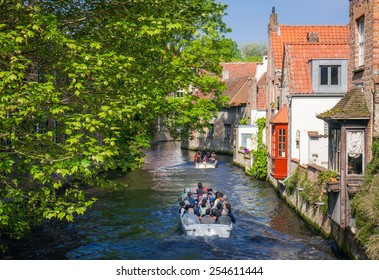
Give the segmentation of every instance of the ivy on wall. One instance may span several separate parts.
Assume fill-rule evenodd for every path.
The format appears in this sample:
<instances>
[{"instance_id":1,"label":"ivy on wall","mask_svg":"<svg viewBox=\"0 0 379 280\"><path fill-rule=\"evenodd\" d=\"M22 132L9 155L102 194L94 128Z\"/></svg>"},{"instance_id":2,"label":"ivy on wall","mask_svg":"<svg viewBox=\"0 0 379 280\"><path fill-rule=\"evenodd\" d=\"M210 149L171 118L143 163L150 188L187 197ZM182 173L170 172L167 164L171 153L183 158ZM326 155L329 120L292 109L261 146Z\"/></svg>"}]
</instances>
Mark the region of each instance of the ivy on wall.
<instances>
[{"instance_id":1,"label":"ivy on wall","mask_svg":"<svg viewBox=\"0 0 379 280\"><path fill-rule=\"evenodd\" d=\"M268 171L267 166L267 150L266 146L263 142L263 132L266 124L266 120L264 117L260 117L262 118L257 119L256 123L258 127L257 144L257 149L251 152L252 155L254 160L251 169L246 171L246 175L247 174L256 178L260 180L266 180L267 178Z\"/></svg>"}]
</instances>

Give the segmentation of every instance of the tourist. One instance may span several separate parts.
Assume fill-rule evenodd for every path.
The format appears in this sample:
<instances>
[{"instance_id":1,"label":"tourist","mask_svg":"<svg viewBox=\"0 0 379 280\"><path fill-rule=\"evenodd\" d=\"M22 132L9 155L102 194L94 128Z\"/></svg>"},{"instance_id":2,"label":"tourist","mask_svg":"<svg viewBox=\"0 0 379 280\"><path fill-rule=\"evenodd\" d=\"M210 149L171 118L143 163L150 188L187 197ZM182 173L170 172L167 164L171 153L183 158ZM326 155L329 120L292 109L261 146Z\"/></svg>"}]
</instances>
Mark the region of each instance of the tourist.
<instances>
[{"instance_id":1,"label":"tourist","mask_svg":"<svg viewBox=\"0 0 379 280\"><path fill-rule=\"evenodd\" d=\"M232 212L231 206L228 202L224 202L224 208L228 210L228 215L230 218L232 223L235 223L236 221L234 216Z\"/></svg>"},{"instance_id":2,"label":"tourist","mask_svg":"<svg viewBox=\"0 0 379 280\"><path fill-rule=\"evenodd\" d=\"M194 162L197 163L201 163L201 157L202 159L201 154L200 152L197 152L194 157Z\"/></svg>"},{"instance_id":3,"label":"tourist","mask_svg":"<svg viewBox=\"0 0 379 280\"><path fill-rule=\"evenodd\" d=\"M222 203L218 203L216 206L216 209L215 207L213 215L217 218L221 216L221 214L223 207Z\"/></svg>"},{"instance_id":4,"label":"tourist","mask_svg":"<svg viewBox=\"0 0 379 280\"><path fill-rule=\"evenodd\" d=\"M195 199L192 197L192 193L190 192L188 192L187 196L190 204L191 204L195 205L196 203Z\"/></svg>"},{"instance_id":5,"label":"tourist","mask_svg":"<svg viewBox=\"0 0 379 280\"><path fill-rule=\"evenodd\" d=\"M197 191L196 191L198 196L202 196L203 194L203 187L202 182L198 182L198 187Z\"/></svg>"},{"instance_id":6,"label":"tourist","mask_svg":"<svg viewBox=\"0 0 379 280\"><path fill-rule=\"evenodd\" d=\"M185 209L186 203L183 201L182 201L178 204L180 205L179 210L180 215L183 215L185 211Z\"/></svg>"},{"instance_id":7,"label":"tourist","mask_svg":"<svg viewBox=\"0 0 379 280\"><path fill-rule=\"evenodd\" d=\"M210 209L206 209L206 213L205 215L201 217L201 223L204 224L214 224L215 222L215 218L213 218L210 214Z\"/></svg>"},{"instance_id":8,"label":"tourist","mask_svg":"<svg viewBox=\"0 0 379 280\"><path fill-rule=\"evenodd\" d=\"M187 225L194 224L200 224L200 222L197 215L195 215L194 210L191 206L183 216L183 220L184 224L189 224Z\"/></svg>"},{"instance_id":9,"label":"tourist","mask_svg":"<svg viewBox=\"0 0 379 280\"><path fill-rule=\"evenodd\" d=\"M207 198L203 198L199 208L200 217L201 216L205 215L207 209L210 209L210 206Z\"/></svg>"},{"instance_id":10,"label":"tourist","mask_svg":"<svg viewBox=\"0 0 379 280\"><path fill-rule=\"evenodd\" d=\"M184 189L184 193L181 195L181 199L180 200L182 201L186 198L188 198L188 194L190 191L190 187L189 189L188 187Z\"/></svg>"},{"instance_id":11,"label":"tourist","mask_svg":"<svg viewBox=\"0 0 379 280\"><path fill-rule=\"evenodd\" d=\"M230 225L231 223L231 219L228 215L228 210L224 208L221 213L221 216L217 218L217 222L215 223L220 224Z\"/></svg>"}]
</instances>

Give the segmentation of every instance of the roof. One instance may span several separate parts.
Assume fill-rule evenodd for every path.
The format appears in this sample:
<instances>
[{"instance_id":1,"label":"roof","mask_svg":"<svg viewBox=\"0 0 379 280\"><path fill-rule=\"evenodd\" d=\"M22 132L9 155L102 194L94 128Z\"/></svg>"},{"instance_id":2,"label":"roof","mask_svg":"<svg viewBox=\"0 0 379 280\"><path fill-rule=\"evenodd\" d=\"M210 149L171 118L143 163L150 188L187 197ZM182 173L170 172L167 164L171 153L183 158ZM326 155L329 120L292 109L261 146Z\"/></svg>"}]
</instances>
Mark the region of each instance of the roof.
<instances>
[{"instance_id":1,"label":"roof","mask_svg":"<svg viewBox=\"0 0 379 280\"><path fill-rule=\"evenodd\" d=\"M309 61L313 59L348 59L350 48L348 43L344 44L325 44L310 43L306 44L286 44L285 47L284 63L287 70L289 85L289 92L293 94L301 94L312 93L312 82Z\"/></svg>"},{"instance_id":2,"label":"roof","mask_svg":"<svg viewBox=\"0 0 379 280\"><path fill-rule=\"evenodd\" d=\"M223 69L223 71L228 71L229 75L229 79L233 79L238 78L250 76L255 77L257 68L257 62L234 62L230 63L221 63L221 65Z\"/></svg>"},{"instance_id":3,"label":"roof","mask_svg":"<svg viewBox=\"0 0 379 280\"><path fill-rule=\"evenodd\" d=\"M267 73L265 72L261 77L257 83L257 109L260 110L265 110L266 108L266 90L265 92L266 86L266 77Z\"/></svg>"},{"instance_id":4,"label":"roof","mask_svg":"<svg viewBox=\"0 0 379 280\"><path fill-rule=\"evenodd\" d=\"M270 32L269 34L271 40L275 65L275 69L282 69L283 58L284 52L284 44L309 44L309 37L310 35L318 37L318 42L313 42L310 44L349 44L349 25L323 25L298 26L286 25L278 25L278 28L276 32Z\"/></svg>"},{"instance_id":5,"label":"roof","mask_svg":"<svg viewBox=\"0 0 379 280\"><path fill-rule=\"evenodd\" d=\"M329 120L358 120L356 119L365 120L370 119L370 113L368 109L365 97L360 88L356 87L350 90L334 107L327 111L317 115L318 118L328 121Z\"/></svg>"},{"instance_id":6,"label":"roof","mask_svg":"<svg viewBox=\"0 0 379 280\"><path fill-rule=\"evenodd\" d=\"M242 104L246 104L247 102L248 95L249 85L248 85L250 77L241 77L243 78L231 79L225 81L227 88L223 93L223 95L226 95L230 97L229 105L234 106L238 106Z\"/></svg>"},{"instance_id":7,"label":"roof","mask_svg":"<svg viewBox=\"0 0 379 280\"><path fill-rule=\"evenodd\" d=\"M270 122L270 123L275 124L287 124L288 122L288 110L286 105L284 105L275 116L274 116Z\"/></svg>"}]
</instances>

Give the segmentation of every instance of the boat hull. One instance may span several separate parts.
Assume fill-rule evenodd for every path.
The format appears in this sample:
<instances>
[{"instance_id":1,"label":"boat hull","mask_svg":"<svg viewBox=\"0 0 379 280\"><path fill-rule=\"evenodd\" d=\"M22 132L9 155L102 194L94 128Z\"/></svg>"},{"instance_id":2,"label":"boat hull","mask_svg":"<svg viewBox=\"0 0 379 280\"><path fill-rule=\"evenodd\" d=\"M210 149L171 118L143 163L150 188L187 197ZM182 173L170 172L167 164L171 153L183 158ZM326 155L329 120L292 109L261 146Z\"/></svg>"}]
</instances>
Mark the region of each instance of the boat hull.
<instances>
[{"instance_id":1,"label":"boat hull","mask_svg":"<svg viewBox=\"0 0 379 280\"><path fill-rule=\"evenodd\" d=\"M217 164L217 161L213 162L215 163L204 162L206 163L195 163L195 168L202 168L200 169L209 168L216 168Z\"/></svg>"},{"instance_id":2,"label":"boat hull","mask_svg":"<svg viewBox=\"0 0 379 280\"><path fill-rule=\"evenodd\" d=\"M228 225L220 224L195 224L187 225L189 224L184 224L183 219L184 218L180 217L181 223L181 227L184 234L191 236L217 236L223 238L228 238L232 235L231 234L233 228L232 224Z\"/></svg>"}]
</instances>

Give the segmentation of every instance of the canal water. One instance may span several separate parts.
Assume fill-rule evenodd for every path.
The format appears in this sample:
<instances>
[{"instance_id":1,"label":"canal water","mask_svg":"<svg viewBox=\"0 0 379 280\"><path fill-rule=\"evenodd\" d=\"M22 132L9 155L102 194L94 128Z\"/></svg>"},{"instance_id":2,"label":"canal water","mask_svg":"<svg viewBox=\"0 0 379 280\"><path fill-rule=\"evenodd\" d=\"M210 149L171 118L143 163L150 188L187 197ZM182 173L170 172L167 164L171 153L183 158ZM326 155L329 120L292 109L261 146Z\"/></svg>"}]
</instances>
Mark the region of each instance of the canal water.
<instances>
[{"instance_id":1,"label":"canal water","mask_svg":"<svg viewBox=\"0 0 379 280\"><path fill-rule=\"evenodd\" d=\"M180 149L180 142L168 142L156 145L146 152L146 162L142 169L126 175L117 174L115 180L129 186L122 191L100 191L96 193L99 200L86 215L77 218L74 223L56 222L47 222L28 238L10 245L10 253L4 258L11 259L68 259L125 260L129 259L146 260L161 259L165 260L232 259L236 260L251 259L267 260L340 259L336 252L334 242L325 239L311 231L292 209L287 206L278 196L274 189L265 182L258 181L244 174L243 170L233 165L231 156L219 156L219 163L217 169L195 169L192 160L195 152ZM180 229L178 210L179 197L186 187L196 187L199 180L203 186L223 191L231 202L234 215L237 220L231 237L227 239L212 237L192 237L183 235Z\"/></svg>"}]
</instances>

